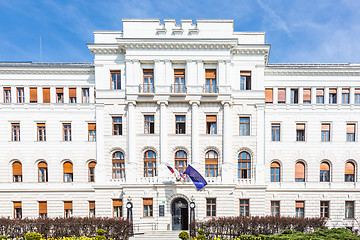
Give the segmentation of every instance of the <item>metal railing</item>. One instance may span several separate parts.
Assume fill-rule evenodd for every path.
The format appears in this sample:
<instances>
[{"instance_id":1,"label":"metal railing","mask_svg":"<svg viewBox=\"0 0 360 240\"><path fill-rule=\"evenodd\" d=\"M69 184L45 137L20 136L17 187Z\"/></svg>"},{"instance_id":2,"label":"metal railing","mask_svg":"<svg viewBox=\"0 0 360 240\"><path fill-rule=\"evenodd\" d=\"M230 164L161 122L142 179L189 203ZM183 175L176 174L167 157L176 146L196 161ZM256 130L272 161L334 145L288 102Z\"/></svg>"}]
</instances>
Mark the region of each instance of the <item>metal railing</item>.
<instances>
[{"instance_id":1,"label":"metal railing","mask_svg":"<svg viewBox=\"0 0 360 240\"><path fill-rule=\"evenodd\" d=\"M158 230L158 223L154 222L146 222L144 223L133 223L133 227L134 231L140 232L138 231L142 230L150 230L155 231L153 230Z\"/></svg>"},{"instance_id":2,"label":"metal railing","mask_svg":"<svg viewBox=\"0 0 360 240\"><path fill-rule=\"evenodd\" d=\"M186 85L184 84L172 84L171 87L171 93L186 93L187 89L186 90Z\"/></svg>"},{"instance_id":3,"label":"metal railing","mask_svg":"<svg viewBox=\"0 0 360 240\"><path fill-rule=\"evenodd\" d=\"M140 84L139 87L139 92L142 93L155 93L155 88L153 84Z\"/></svg>"},{"instance_id":4,"label":"metal railing","mask_svg":"<svg viewBox=\"0 0 360 240\"><path fill-rule=\"evenodd\" d=\"M203 87L203 92L206 93L218 93L218 89L217 85L213 84L215 85L211 84L204 84Z\"/></svg>"}]
</instances>

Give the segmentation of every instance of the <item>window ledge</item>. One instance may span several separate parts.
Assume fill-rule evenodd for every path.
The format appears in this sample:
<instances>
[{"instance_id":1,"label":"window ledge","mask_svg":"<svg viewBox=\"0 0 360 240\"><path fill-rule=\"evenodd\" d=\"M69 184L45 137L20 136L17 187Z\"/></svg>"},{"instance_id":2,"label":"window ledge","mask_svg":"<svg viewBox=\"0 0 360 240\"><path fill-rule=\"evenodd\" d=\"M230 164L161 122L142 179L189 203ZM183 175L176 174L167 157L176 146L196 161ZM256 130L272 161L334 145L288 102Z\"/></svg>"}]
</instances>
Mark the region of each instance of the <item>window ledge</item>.
<instances>
[{"instance_id":1,"label":"window ledge","mask_svg":"<svg viewBox=\"0 0 360 240\"><path fill-rule=\"evenodd\" d=\"M139 93L139 96L155 96L155 93Z\"/></svg>"},{"instance_id":2,"label":"window ledge","mask_svg":"<svg viewBox=\"0 0 360 240\"><path fill-rule=\"evenodd\" d=\"M220 94L218 93L203 93L200 95L204 96L209 97L216 97Z\"/></svg>"},{"instance_id":3,"label":"window ledge","mask_svg":"<svg viewBox=\"0 0 360 240\"><path fill-rule=\"evenodd\" d=\"M170 93L170 96L177 97L184 97L188 94L184 93Z\"/></svg>"}]
</instances>

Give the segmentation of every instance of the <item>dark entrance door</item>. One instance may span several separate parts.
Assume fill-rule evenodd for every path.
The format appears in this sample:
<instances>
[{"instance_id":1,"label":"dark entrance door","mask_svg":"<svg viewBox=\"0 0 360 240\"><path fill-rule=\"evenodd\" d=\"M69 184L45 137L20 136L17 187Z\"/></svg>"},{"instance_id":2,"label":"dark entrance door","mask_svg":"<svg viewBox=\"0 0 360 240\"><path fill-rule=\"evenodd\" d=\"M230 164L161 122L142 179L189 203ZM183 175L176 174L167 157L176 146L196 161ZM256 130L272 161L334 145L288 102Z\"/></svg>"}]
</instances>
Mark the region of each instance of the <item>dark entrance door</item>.
<instances>
[{"instance_id":1,"label":"dark entrance door","mask_svg":"<svg viewBox=\"0 0 360 240\"><path fill-rule=\"evenodd\" d=\"M183 198L178 198L174 199L171 206L172 216L172 229L175 230L188 230L188 205L187 201Z\"/></svg>"}]
</instances>

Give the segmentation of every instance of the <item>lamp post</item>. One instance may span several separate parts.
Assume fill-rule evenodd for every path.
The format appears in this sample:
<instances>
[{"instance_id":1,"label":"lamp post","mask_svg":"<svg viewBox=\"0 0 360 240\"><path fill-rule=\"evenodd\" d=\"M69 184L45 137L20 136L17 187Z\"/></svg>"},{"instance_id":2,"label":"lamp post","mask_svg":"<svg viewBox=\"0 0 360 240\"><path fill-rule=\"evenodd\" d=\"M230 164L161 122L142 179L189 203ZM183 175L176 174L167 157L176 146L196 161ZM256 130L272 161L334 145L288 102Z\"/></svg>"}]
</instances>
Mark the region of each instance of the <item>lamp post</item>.
<instances>
[{"instance_id":1,"label":"lamp post","mask_svg":"<svg viewBox=\"0 0 360 240\"><path fill-rule=\"evenodd\" d=\"M131 201L132 200L130 196L129 196L127 200L128 200L127 205L126 203L127 213L127 219L131 224L131 231L130 235L132 236L134 235L133 226L133 216L132 211L133 205Z\"/></svg>"}]
</instances>

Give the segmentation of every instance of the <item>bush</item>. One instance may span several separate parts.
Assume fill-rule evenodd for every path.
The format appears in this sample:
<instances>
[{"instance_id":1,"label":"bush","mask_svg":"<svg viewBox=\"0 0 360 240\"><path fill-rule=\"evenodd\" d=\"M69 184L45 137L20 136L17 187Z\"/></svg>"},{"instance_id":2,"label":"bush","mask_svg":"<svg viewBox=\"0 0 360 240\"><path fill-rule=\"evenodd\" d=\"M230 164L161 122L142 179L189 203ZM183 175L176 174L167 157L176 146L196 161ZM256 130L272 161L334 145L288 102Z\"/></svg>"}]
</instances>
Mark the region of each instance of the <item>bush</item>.
<instances>
[{"instance_id":1,"label":"bush","mask_svg":"<svg viewBox=\"0 0 360 240\"><path fill-rule=\"evenodd\" d=\"M105 234L105 230L101 229L99 229L96 231L97 235L103 236Z\"/></svg>"},{"instance_id":2,"label":"bush","mask_svg":"<svg viewBox=\"0 0 360 240\"><path fill-rule=\"evenodd\" d=\"M188 240L189 239L189 235L188 232L184 231L183 231L179 233L179 238L183 240Z\"/></svg>"},{"instance_id":3,"label":"bush","mask_svg":"<svg viewBox=\"0 0 360 240\"><path fill-rule=\"evenodd\" d=\"M25 236L25 240L40 240L42 237L42 235L38 233L32 232L28 233L26 233Z\"/></svg>"}]
</instances>

